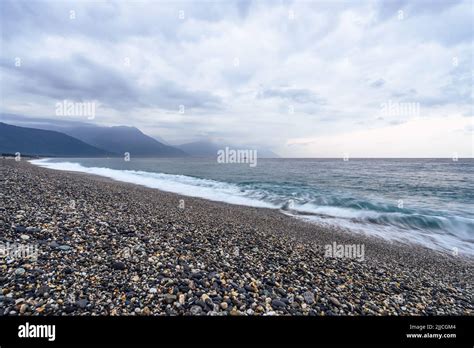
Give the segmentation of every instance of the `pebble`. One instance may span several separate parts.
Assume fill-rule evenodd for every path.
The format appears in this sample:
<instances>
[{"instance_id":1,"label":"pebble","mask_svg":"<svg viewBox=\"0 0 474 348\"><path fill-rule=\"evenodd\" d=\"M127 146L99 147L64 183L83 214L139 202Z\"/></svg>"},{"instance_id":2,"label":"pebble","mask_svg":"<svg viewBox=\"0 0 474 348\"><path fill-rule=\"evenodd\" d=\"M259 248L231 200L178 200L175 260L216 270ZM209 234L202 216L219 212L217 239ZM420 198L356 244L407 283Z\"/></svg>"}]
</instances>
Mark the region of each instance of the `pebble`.
<instances>
[{"instance_id":1,"label":"pebble","mask_svg":"<svg viewBox=\"0 0 474 348\"><path fill-rule=\"evenodd\" d=\"M125 270L126 268L125 264L122 262L118 261L114 261L113 263L112 261L112 268L115 270Z\"/></svg>"},{"instance_id":2,"label":"pebble","mask_svg":"<svg viewBox=\"0 0 474 348\"><path fill-rule=\"evenodd\" d=\"M15 225L15 232L21 233L26 232L26 227L21 225L17 225L16 227ZM22 218L21 216L20 219Z\"/></svg>"},{"instance_id":3,"label":"pebble","mask_svg":"<svg viewBox=\"0 0 474 348\"><path fill-rule=\"evenodd\" d=\"M26 270L25 269L20 267L21 268L18 268L15 270L15 274L18 276L23 276L21 275L25 274Z\"/></svg>"},{"instance_id":4,"label":"pebble","mask_svg":"<svg viewBox=\"0 0 474 348\"><path fill-rule=\"evenodd\" d=\"M282 309L286 307L286 305L283 301L274 299L274 300L271 301L271 306L275 309Z\"/></svg>"},{"instance_id":5,"label":"pebble","mask_svg":"<svg viewBox=\"0 0 474 348\"><path fill-rule=\"evenodd\" d=\"M315 297L313 293L309 291L307 291L303 293L303 297L305 302L310 305L314 303L315 301Z\"/></svg>"},{"instance_id":6,"label":"pebble","mask_svg":"<svg viewBox=\"0 0 474 348\"><path fill-rule=\"evenodd\" d=\"M329 299L331 303L339 307L341 306L341 304L339 300L334 297L330 297Z\"/></svg>"},{"instance_id":7,"label":"pebble","mask_svg":"<svg viewBox=\"0 0 474 348\"><path fill-rule=\"evenodd\" d=\"M21 314L24 314L28 308L28 305L24 303L24 305L23 303L20 307L20 310L19 310Z\"/></svg>"},{"instance_id":8,"label":"pebble","mask_svg":"<svg viewBox=\"0 0 474 348\"><path fill-rule=\"evenodd\" d=\"M176 301L177 296L175 295L170 294L166 294L164 297L164 299L165 303L170 304L171 304L175 301Z\"/></svg>"},{"instance_id":9,"label":"pebble","mask_svg":"<svg viewBox=\"0 0 474 348\"><path fill-rule=\"evenodd\" d=\"M471 286L465 276L474 272L473 263L460 257L447 257L422 250L413 254L407 248L370 240L345 232L343 241L366 242L366 261L324 257L323 246L341 238L331 228L303 223L274 211L226 205L187 197L186 210L177 209L175 194L96 178L35 167L26 162L15 163L0 159L1 190L0 199L0 224L3 241L34 240L39 245L40 253L36 261L8 258L0 259L0 295L1 315L12 313L45 315L270 315L473 315ZM77 203L73 212L68 207L72 198Z\"/></svg>"},{"instance_id":10,"label":"pebble","mask_svg":"<svg viewBox=\"0 0 474 348\"><path fill-rule=\"evenodd\" d=\"M190 310L190 313L193 315L201 315L203 310L202 309L200 306L193 305Z\"/></svg>"},{"instance_id":11,"label":"pebble","mask_svg":"<svg viewBox=\"0 0 474 348\"><path fill-rule=\"evenodd\" d=\"M86 307L88 303L89 302L85 299L81 299L77 301L76 304L79 307L83 309L86 308Z\"/></svg>"}]
</instances>

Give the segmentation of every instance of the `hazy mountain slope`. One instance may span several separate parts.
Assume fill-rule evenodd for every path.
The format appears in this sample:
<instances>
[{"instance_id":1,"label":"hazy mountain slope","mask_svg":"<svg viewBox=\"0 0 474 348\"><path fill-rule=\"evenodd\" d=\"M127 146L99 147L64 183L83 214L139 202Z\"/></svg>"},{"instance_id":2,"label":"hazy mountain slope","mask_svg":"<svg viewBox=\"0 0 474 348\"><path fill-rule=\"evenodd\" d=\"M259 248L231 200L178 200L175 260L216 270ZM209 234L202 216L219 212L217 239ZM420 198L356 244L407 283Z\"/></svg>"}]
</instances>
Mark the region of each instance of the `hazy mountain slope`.
<instances>
[{"instance_id":1,"label":"hazy mountain slope","mask_svg":"<svg viewBox=\"0 0 474 348\"><path fill-rule=\"evenodd\" d=\"M184 151L190 155L194 157L217 157L217 151L223 149L227 146L234 149L251 149L251 147L245 146L240 146L227 144L220 144L210 141L198 141L175 146ZM257 153L258 157L263 158L279 158L279 156L271 151L265 149L257 148Z\"/></svg>"},{"instance_id":2,"label":"hazy mountain slope","mask_svg":"<svg viewBox=\"0 0 474 348\"><path fill-rule=\"evenodd\" d=\"M78 139L62 133L54 131L14 126L0 122L0 153L14 153L19 152L26 155L51 156L65 157L76 156L90 156L94 157L99 156L107 156L111 154L108 152L88 144Z\"/></svg>"},{"instance_id":3,"label":"hazy mountain slope","mask_svg":"<svg viewBox=\"0 0 474 348\"><path fill-rule=\"evenodd\" d=\"M217 156L217 151L223 147L208 141L198 141L175 146L185 152L194 157L213 157Z\"/></svg>"},{"instance_id":4,"label":"hazy mountain slope","mask_svg":"<svg viewBox=\"0 0 474 348\"><path fill-rule=\"evenodd\" d=\"M109 127L87 126L64 128L64 132L89 144L121 155L126 152L130 152L131 156L148 157L183 157L188 155L181 150L174 147L163 144L151 137L144 134L138 129L134 127L120 126Z\"/></svg>"}]
</instances>

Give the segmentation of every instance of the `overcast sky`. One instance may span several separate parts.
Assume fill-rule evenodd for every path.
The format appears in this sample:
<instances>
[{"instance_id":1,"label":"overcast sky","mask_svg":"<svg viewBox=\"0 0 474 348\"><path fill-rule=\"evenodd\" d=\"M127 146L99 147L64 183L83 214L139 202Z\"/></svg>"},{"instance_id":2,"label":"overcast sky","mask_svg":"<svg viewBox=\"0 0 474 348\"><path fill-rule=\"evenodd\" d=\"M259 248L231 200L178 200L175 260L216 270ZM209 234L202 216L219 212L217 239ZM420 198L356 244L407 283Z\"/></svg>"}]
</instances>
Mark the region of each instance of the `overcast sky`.
<instances>
[{"instance_id":1,"label":"overcast sky","mask_svg":"<svg viewBox=\"0 0 474 348\"><path fill-rule=\"evenodd\" d=\"M471 1L195 1L191 2L139 1L104 2L86 1L75 4L69 1L1 1L1 112L21 115L91 122L103 125L134 125L149 135L161 137L173 144L202 139L212 139L236 144L264 146L283 156L310 157L428 157L473 157L473 10ZM89 120L82 115L56 116L56 104L64 100L75 102L94 102L98 104L95 119Z\"/></svg>"}]
</instances>

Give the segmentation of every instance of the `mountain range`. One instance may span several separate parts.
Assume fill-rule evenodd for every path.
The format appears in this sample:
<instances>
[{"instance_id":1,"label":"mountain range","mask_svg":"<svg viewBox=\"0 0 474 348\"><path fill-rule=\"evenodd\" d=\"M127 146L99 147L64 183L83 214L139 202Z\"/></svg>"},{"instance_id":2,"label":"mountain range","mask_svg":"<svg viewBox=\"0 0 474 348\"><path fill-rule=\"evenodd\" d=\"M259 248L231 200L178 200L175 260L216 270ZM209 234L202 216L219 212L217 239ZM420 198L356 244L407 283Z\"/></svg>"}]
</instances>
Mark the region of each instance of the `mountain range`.
<instances>
[{"instance_id":1,"label":"mountain range","mask_svg":"<svg viewBox=\"0 0 474 348\"><path fill-rule=\"evenodd\" d=\"M216 142L206 140L200 141L192 142L180 145L177 145L178 148L185 152L193 157L215 157L218 151L225 148L227 146L231 148L238 149L243 149L249 147L230 144L220 144ZM273 152L269 150L258 148L256 148L258 157L263 158L279 158L279 156Z\"/></svg>"},{"instance_id":2,"label":"mountain range","mask_svg":"<svg viewBox=\"0 0 474 348\"><path fill-rule=\"evenodd\" d=\"M110 156L111 153L99 148L95 147L80 140L62 133L54 131L13 126L0 122L0 153L14 154L18 152L26 155L49 156L74 157L78 156L97 157Z\"/></svg>"},{"instance_id":3,"label":"mountain range","mask_svg":"<svg viewBox=\"0 0 474 348\"><path fill-rule=\"evenodd\" d=\"M145 134L136 127L120 126L104 127L86 123L62 122L25 122L24 118L18 117L20 124L33 124L35 128L19 126L0 122L0 153L6 153L13 154L17 152L26 155L57 157L108 157L123 156L126 151L133 157L213 157L217 155L217 151L227 146L235 148L247 148L243 146L233 146L206 140L172 146L159 141ZM259 158L275 158L280 157L269 150L257 149Z\"/></svg>"},{"instance_id":4,"label":"mountain range","mask_svg":"<svg viewBox=\"0 0 474 348\"><path fill-rule=\"evenodd\" d=\"M110 152L122 155L126 152L139 157L185 157L190 155L177 148L166 145L143 133L138 129L134 127L120 126L107 127L89 126L83 126L65 129L64 133L76 138L96 147L103 149Z\"/></svg>"}]
</instances>

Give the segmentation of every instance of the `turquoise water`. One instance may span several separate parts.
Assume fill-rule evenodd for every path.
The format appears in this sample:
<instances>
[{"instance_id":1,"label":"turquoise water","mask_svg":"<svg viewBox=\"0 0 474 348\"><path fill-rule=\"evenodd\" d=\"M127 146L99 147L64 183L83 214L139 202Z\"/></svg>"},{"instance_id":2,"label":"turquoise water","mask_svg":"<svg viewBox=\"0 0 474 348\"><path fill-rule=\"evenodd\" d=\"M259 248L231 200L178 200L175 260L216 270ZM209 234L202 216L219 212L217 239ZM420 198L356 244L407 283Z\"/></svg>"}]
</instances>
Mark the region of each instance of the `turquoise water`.
<instances>
[{"instance_id":1,"label":"turquoise water","mask_svg":"<svg viewBox=\"0 0 474 348\"><path fill-rule=\"evenodd\" d=\"M346 161L339 159L259 159L256 168L245 164L222 164L213 159L132 159L128 162L118 158L96 159L52 159L31 161L36 164L59 170L73 170L101 175L121 181L130 182L167 191L230 203L279 209L284 213L319 223L344 227L354 232L376 235L386 239L421 244L431 248L457 254L474 255L474 159L460 159L456 162L449 159L353 159Z\"/></svg>"}]
</instances>

